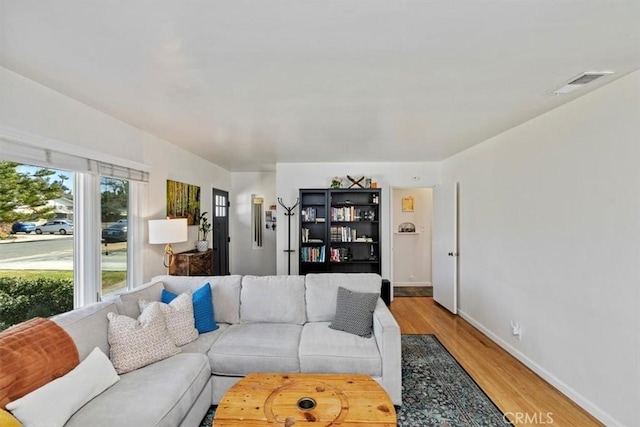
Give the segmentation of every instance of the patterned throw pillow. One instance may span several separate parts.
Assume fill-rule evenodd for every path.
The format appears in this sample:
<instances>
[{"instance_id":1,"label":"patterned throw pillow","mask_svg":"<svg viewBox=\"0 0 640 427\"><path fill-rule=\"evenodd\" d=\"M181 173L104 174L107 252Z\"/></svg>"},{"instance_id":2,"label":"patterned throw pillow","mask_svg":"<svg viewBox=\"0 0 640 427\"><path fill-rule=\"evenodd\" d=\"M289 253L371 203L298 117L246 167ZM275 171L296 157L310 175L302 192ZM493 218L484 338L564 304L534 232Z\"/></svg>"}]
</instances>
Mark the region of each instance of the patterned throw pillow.
<instances>
[{"instance_id":1,"label":"patterned throw pillow","mask_svg":"<svg viewBox=\"0 0 640 427\"><path fill-rule=\"evenodd\" d=\"M194 325L194 317L192 299L192 293L189 291L179 295L168 304L155 301L138 300L140 311L142 312L153 304L159 305L164 315L169 335L177 346L181 346L198 339L198 332Z\"/></svg>"},{"instance_id":2,"label":"patterned throw pillow","mask_svg":"<svg viewBox=\"0 0 640 427\"><path fill-rule=\"evenodd\" d=\"M372 333L373 319L373 314L380 294L374 293L364 293L354 292L339 286L337 296L335 317L329 327L333 329L350 333L363 337L371 337Z\"/></svg>"},{"instance_id":3,"label":"patterned throw pillow","mask_svg":"<svg viewBox=\"0 0 640 427\"><path fill-rule=\"evenodd\" d=\"M122 374L164 359L180 352L169 336L162 310L158 304L153 304L143 312L137 320L126 316L113 313L106 314L109 320L108 339L110 346L110 358L118 374Z\"/></svg>"},{"instance_id":4,"label":"patterned throw pillow","mask_svg":"<svg viewBox=\"0 0 640 427\"><path fill-rule=\"evenodd\" d=\"M196 328L200 334L216 330L219 327L215 321L212 296L212 292L210 283L207 283L194 292L192 297L193 303L193 309ZM162 289L161 300L164 303L169 303L178 296L164 289Z\"/></svg>"}]
</instances>

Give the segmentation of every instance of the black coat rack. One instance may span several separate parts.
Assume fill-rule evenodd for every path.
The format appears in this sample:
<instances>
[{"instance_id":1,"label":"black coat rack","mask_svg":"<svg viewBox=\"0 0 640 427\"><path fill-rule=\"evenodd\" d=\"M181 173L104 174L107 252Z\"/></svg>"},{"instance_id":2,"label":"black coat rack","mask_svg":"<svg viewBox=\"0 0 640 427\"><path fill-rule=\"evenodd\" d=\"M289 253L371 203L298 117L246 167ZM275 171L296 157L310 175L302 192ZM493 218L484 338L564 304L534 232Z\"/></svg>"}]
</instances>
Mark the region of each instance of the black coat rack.
<instances>
[{"instance_id":1,"label":"black coat rack","mask_svg":"<svg viewBox=\"0 0 640 427\"><path fill-rule=\"evenodd\" d=\"M288 254L288 275L292 274L291 273L291 254L295 251L291 249L291 217L296 213L292 211L298 206L299 202L299 198L297 198L296 202L293 206L289 207L283 204L282 198L278 198L278 203L287 211L283 214L288 217L288 244L287 249L283 251Z\"/></svg>"}]
</instances>

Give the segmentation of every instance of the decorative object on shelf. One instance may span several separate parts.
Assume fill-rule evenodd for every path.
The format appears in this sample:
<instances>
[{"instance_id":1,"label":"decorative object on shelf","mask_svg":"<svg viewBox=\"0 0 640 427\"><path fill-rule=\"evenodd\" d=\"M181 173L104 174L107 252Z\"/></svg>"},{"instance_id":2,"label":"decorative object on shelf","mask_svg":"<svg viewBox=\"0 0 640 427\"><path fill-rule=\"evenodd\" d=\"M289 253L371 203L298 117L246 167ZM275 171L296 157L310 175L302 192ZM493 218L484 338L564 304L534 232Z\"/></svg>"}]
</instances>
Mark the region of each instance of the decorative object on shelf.
<instances>
[{"instance_id":1,"label":"decorative object on shelf","mask_svg":"<svg viewBox=\"0 0 640 427\"><path fill-rule=\"evenodd\" d=\"M166 209L168 218L186 218L189 225L195 225L200 212L200 187L171 180L167 180L166 197Z\"/></svg>"},{"instance_id":2,"label":"decorative object on shelf","mask_svg":"<svg viewBox=\"0 0 640 427\"><path fill-rule=\"evenodd\" d=\"M298 206L300 199L298 198L293 206L289 207L283 204L282 198L278 198L278 203L287 211L283 214L288 217L288 244L287 249L283 252L287 253L288 267L288 274L291 275L291 255L294 251L291 248L291 218L295 213L292 211Z\"/></svg>"},{"instance_id":3,"label":"decorative object on shelf","mask_svg":"<svg viewBox=\"0 0 640 427\"><path fill-rule=\"evenodd\" d=\"M365 176L356 176L352 177L348 175L347 176L348 184L347 188L351 189L356 188L365 188L364 184Z\"/></svg>"},{"instance_id":4,"label":"decorative object on shelf","mask_svg":"<svg viewBox=\"0 0 640 427\"><path fill-rule=\"evenodd\" d=\"M184 242L188 240L187 218L180 218L178 219L167 219L149 220L148 224L149 238L149 244L166 244L163 259L163 265L168 269L174 261L174 253L171 244L173 243Z\"/></svg>"},{"instance_id":5,"label":"decorative object on shelf","mask_svg":"<svg viewBox=\"0 0 640 427\"><path fill-rule=\"evenodd\" d=\"M402 211L405 212L414 212L414 200L412 196L407 196L409 197L402 198Z\"/></svg>"},{"instance_id":6,"label":"decorative object on shelf","mask_svg":"<svg viewBox=\"0 0 640 427\"><path fill-rule=\"evenodd\" d=\"M398 227L398 232L403 233L413 233L417 230L416 229L414 224L410 222L403 222L405 223L401 223Z\"/></svg>"},{"instance_id":7,"label":"decorative object on shelf","mask_svg":"<svg viewBox=\"0 0 640 427\"><path fill-rule=\"evenodd\" d=\"M276 220L275 210L275 205L272 205L274 209L265 211L265 228L268 229L275 230L276 228L276 224L277 218Z\"/></svg>"},{"instance_id":8,"label":"decorative object on shelf","mask_svg":"<svg viewBox=\"0 0 640 427\"><path fill-rule=\"evenodd\" d=\"M331 184L330 188L334 189L338 189L341 188L342 184L343 178L338 176L336 176L331 179Z\"/></svg>"},{"instance_id":9,"label":"decorative object on shelf","mask_svg":"<svg viewBox=\"0 0 640 427\"><path fill-rule=\"evenodd\" d=\"M198 223L198 240L196 243L196 250L199 252L204 252L208 249L209 245L207 238L212 226L206 217L207 212L204 212L195 219Z\"/></svg>"}]
</instances>

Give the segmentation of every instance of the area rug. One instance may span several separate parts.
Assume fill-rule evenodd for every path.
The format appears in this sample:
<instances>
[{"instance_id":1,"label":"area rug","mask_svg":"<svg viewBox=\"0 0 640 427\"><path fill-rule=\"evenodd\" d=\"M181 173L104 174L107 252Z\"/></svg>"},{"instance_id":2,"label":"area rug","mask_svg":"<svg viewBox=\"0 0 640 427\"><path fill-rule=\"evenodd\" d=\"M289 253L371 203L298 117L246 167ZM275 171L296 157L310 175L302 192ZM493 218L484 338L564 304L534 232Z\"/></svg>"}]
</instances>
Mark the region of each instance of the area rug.
<instances>
[{"instance_id":1,"label":"area rug","mask_svg":"<svg viewBox=\"0 0 640 427\"><path fill-rule=\"evenodd\" d=\"M402 367L403 387L402 394L403 404L397 412L398 426L407 427L473 427L506 426L512 425L503 414L434 335L402 335ZM211 407L201 424L201 427L211 427L216 407Z\"/></svg>"},{"instance_id":2,"label":"area rug","mask_svg":"<svg viewBox=\"0 0 640 427\"><path fill-rule=\"evenodd\" d=\"M433 286L400 286L398 287L394 287L393 290L394 297L433 297Z\"/></svg>"}]
</instances>

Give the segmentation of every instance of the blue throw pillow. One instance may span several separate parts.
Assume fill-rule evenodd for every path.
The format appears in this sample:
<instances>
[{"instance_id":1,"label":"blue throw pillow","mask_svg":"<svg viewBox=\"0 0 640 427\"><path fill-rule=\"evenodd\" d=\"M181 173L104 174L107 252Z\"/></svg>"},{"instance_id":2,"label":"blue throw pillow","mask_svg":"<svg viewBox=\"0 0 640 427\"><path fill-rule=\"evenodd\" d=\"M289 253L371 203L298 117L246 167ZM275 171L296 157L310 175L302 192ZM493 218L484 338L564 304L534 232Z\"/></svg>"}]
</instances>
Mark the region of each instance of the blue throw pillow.
<instances>
[{"instance_id":1,"label":"blue throw pillow","mask_svg":"<svg viewBox=\"0 0 640 427\"><path fill-rule=\"evenodd\" d=\"M214 319L214 313L212 301L212 293L210 284L207 283L194 292L192 296L195 326L200 334L216 330L219 328ZM167 304L177 297L177 295L164 289L162 289L161 301Z\"/></svg>"}]
</instances>

